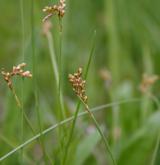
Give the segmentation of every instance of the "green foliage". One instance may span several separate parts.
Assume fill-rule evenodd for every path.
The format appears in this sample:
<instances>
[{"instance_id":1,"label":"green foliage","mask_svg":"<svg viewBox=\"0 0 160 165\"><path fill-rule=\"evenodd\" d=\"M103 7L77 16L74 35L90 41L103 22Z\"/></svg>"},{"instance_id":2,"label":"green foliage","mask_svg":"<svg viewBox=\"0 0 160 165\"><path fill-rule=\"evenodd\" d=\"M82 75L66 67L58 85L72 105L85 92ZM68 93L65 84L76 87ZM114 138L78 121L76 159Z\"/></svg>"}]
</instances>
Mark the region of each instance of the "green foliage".
<instances>
[{"instance_id":1,"label":"green foliage","mask_svg":"<svg viewBox=\"0 0 160 165\"><path fill-rule=\"evenodd\" d=\"M158 156L160 152L158 140L160 128L160 115L158 107L160 94L159 95L160 81L156 82L151 90L154 97L149 97L139 91L139 86L141 82L143 73L154 74L160 74L160 46L159 42L160 34L160 19L159 0L87 0L67 0L67 4L66 13L63 22L62 36L59 35L59 22L58 18L53 16L51 20L53 26L51 30L51 36L54 42L49 46L54 48L54 58L59 62L60 48L61 50L61 89L57 90L58 85L55 78L55 70L52 65L49 47L47 38L42 33L42 21L43 17L42 8L50 4L58 2L56 0L48 1L35 1L33 15L31 9L32 0L23 0L15 1L6 0L0 2L0 43L1 47L0 52L0 68L4 68L9 71L13 66L22 62L27 62L27 69L31 71L37 70L33 75L34 79L24 79L23 84L21 79L15 78L14 85L18 96L23 103L24 107L23 109L32 124L36 134L45 129L57 123L60 119L59 115L63 105L64 106L66 115L65 119L73 115L76 109L77 99L72 90L68 81L68 74L74 72L79 67L86 68L92 45L92 41L95 29L97 33L96 40L95 51L88 74L86 91L89 98L89 106L92 107L106 103L112 103L124 99L139 98L140 102L129 102L122 105L115 105L111 107L106 111L98 111L95 116L99 124L103 126L105 135L108 140L118 165L128 165L159 164L160 160ZM22 114L15 101L14 97L1 76L0 79L0 157L6 154L17 146L23 143L34 136L26 122L24 120L23 134L22 138ZM2 163L7 165L10 164L41 164L48 162L44 158L44 150L46 150L46 159L52 159L54 165L62 162L66 145L72 125L66 123L62 126L56 126L61 129L58 129L51 134L42 135L42 145L38 140L31 144L29 142L23 150L18 149L15 154L8 156ZM76 165L85 164L111 164L110 159L105 157L105 151L100 142L101 139L96 131L88 135L83 131L89 128L91 122L89 116L76 121L75 131L71 140L72 155L68 154L68 160L75 160L71 163ZM110 72L112 80L106 80L100 73L101 70ZM61 107L59 104L59 96L58 92L62 94ZM35 50L34 55L35 60L33 65L33 45ZM21 2L23 1L23 10L21 10ZM39 119L36 110L38 105ZM37 96L35 102L35 91Z\"/></svg>"}]
</instances>

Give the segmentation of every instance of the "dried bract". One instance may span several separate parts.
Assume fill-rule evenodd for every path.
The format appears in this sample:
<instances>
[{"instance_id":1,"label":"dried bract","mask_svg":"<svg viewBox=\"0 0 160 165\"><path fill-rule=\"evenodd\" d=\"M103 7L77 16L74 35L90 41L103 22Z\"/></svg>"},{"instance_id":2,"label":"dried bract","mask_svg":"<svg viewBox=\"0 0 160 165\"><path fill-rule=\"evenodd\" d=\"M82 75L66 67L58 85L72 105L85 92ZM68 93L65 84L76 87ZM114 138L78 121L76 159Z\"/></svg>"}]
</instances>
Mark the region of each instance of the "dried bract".
<instances>
[{"instance_id":1,"label":"dried bract","mask_svg":"<svg viewBox=\"0 0 160 165\"><path fill-rule=\"evenodd\" d=\"M58 18L62 18L64 16L65 12L65 7L66 5L65 0L60 0L59 4L57 5L50 6L46 6L43 10L43 12L47 13L47 15L48 16L44 17L43 22L47 20L55 14L56 16L56 14L60 17Z\"/></svg>"},{"instance_id":2,"label":"dried bract","mask_svg":"<svg viewBox=\"0 0 160 165\"><path fill-rule=\"evenodd\" d=\"M88 97L86 95L85 87L86 81L82 79L82 68L79 68L77 72L73 74L69 74L68 78L70 83L71 83L72 87L73 87L73 91L75 92L78 97L80 97L81 100L86 104L87 104Z\"/></svg>"},{"instance_id":3,"label":"dried bract","mask_svg":"<svg viewBox=\"0 0 160 165\"><path fill-rule=\"evenodd\" d=\"M24 77L31 78L32 77L32 73L31 75L30 71L24 71L23 69L26 65L26 63L22 63L22 64L17 65L19 66L13 66L12 71L11 72L7 72L3 71L5 70L1 71L1 75L2 74L5 81L6 81L9 88L12 89L13 85L12 81L12 77L17 76L23 77L24 79Z\"/></svg>"}]
</instances>

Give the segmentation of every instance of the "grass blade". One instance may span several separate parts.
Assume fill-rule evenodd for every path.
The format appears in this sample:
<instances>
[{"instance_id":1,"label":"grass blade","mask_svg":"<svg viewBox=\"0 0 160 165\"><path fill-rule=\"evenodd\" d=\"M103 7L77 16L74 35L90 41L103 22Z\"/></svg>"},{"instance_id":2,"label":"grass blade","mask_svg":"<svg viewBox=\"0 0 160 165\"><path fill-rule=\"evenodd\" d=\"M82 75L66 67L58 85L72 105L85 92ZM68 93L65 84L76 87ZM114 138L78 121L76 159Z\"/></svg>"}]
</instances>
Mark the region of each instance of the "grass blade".
<instances>
[{"instance_id":1,"label":"grass blade","mask_svg":"<svg viewBox=\"0 0 160 165\"><path fill-rule=\"evenodd\" d=\"M74 120L74 116L70 117L56 124L55 124L47 129L46 129L40 133L39 133L22 144L17 147L0 158L0 162L1 162L18 151L22 148L23 148L34 141L40 138L40 137L45 135L52 131L58 127L59 127L65 124ZM102 105L91 109L91 112L96 112L97 110L97 112L101 110L105 110L104 109L118 105L134 102L138 102L142 100L135 98L134 98L132 99L123 100L112 103ZM85 111L80 113L76 116L78 117L81 117L88 114L89 113Z\"/></svg>"}]
</instances>

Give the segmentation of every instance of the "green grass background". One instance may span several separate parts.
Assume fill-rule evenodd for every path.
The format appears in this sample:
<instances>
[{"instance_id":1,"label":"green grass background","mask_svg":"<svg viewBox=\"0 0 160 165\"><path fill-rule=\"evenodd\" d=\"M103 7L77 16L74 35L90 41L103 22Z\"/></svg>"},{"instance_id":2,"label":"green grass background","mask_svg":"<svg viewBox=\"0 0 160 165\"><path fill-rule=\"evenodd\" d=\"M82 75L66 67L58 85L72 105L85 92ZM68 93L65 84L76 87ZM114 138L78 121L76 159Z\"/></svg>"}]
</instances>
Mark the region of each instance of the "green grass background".
<instances>
[{"instance_id":1,"label":"green grass background","mask_svg":"<svg viewBox=\"0 0 160 165\"><path fill-rule=\"evenodd\" d=\"M99 105L118 101L124 99L139 98L140 102L129 102L120 106L115 106L106 110L95 113L95 115L109 141L118 164L123 165L136 165L151 164L158 137L160 125L160 114L159 109L153 100L144 95L139 91L139 87L143 73L154 74L160 74L160 67L159 63L160 59L160 9L159 11L160 1L156 0L76 0L67 0L66 14L63 20L62 49L62 81L64 101L67 117L74 114L77 98L72 91L71 87L67 80L68 74L76 71L79 66L84 67L86 66L92 43L94 32L96 29L96 41L95 52L89 72L86 89L89 100L90 107L95 107ZM38 93L38 102L43 130L59 121L58 117L59 111L57 90L48 48L48 43L46 38L42 33L42 20L44 16L42 12L43 6L58 2L54 0L38 0L34 2L34 32L36 64L36 86ZM20 1L0 0L0 67L10 70L12 66L23 62L22 49L22 33L21 22ZM71 145L68 164L78 165L83 164L100 165L111 164L110 159L105 157L105 152L103 144L90 119L86 116L77 121L76 129ZM0 79L0 156L4 155L18 145L22 143L21 138L21 113L17 106L12 94L1 76ZM35 106L34 93L35 89L33 80L27 79L22 83L20 79L16 78L14 83L18 96L22 99L21 91L24 90L24 109L37 133L39 132ZM36 141L24 148L24 158L22 163L19 151L12 155L1 163L6 164L44 164L40 144ZM33 18L31 14L31 0L24 0L24 60L27 64L27 69L32 70L33 59L32 56L32 44L31 40L32 34L31 21ZM58 130L55 130L43 137L45 148L55 164L59 164L63 158L63 152L64 146L60 147L60 141L58 138ZM53 25L52 30L55 52L58 59L59 53L59 26L57 16L51 19ZM106 69L111 72L112 80L111 84L107 86L105 81L100 77L100 69ZM160 82L157 82L152 90L158 100L160 96ZM24 126L24 141L33 136L26 124ZM66 124L65 130L62 135L66 139L71 124ZM158 156L160 151L158 151L155 164L159 165L160 161Z\"/></svg>"}]
</instances>

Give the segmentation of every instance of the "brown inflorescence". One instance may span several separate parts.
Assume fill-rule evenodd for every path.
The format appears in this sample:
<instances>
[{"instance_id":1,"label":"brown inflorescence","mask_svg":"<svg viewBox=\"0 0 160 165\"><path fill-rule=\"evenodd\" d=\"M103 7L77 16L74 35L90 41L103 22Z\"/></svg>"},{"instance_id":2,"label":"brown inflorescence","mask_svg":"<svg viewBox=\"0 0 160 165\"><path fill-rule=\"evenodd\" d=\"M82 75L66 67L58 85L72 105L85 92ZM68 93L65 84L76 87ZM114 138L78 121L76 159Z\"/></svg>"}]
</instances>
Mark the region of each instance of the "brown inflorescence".
<instances>
[{"instance_id":1,"label":"brown inflorescence","mask_svg":"<svg viewBox=\"0 0 160 165\"><path fill-rule=\"evenodd\" d=\"M43 12L47 13L48 15L44 17L43 22L47 20L55 14L56 14L60 17L58 18L62 18L64 16L65 12L65 7L66 5L65 0L60 0L59 4L57 5L50 6L46 6L43 10Z\"/></svg>"},{"instance_id":2,"label":"brown inflorescence","mask_svg":"<svg viewBox=\"0 0 160 165\"><path fill-rule=\"evenodd\" d=\"M23 77L31 78L32 77L32 73L31 75L30 71L24 71L23 69L26 65L26 63L21 63L23 64L19 64L18 66L13 66L12 71L10 72L1 71L1 73L3 76L5 81L6 81L9 88L12 89L13 85L12 81L12 77L17 76L19 76L25 78Z\"/></svg>"},{"instance_id":3,"label":"brown inflorescence","mask_svg":"<svg viewBox=\"0 0 160 165\"><path fill-rule=\"evenodd\" d=\"M71 83L71 84L73 88L73 90L80 99L86 104L87 104L88 97L86 96L86 92L85 87L86 81L82 79L82 68L79 68L77 72L73 74L69 74L68 78L70 83Z\"/></svg>"},{"instance_id":4,"label":"brown inflorescence","mask_svg":"<svg viewBox=\"0 0 160 165\"><path fill-rule=\"evenodd\" d=\"M159 78L159 76L157 75L151 75L143 74L143 78L141 83L140 86L140 90L143 94L144 93L148 92L149 88L153 86L153 85Z\"/></svg>"}]
</instances>

